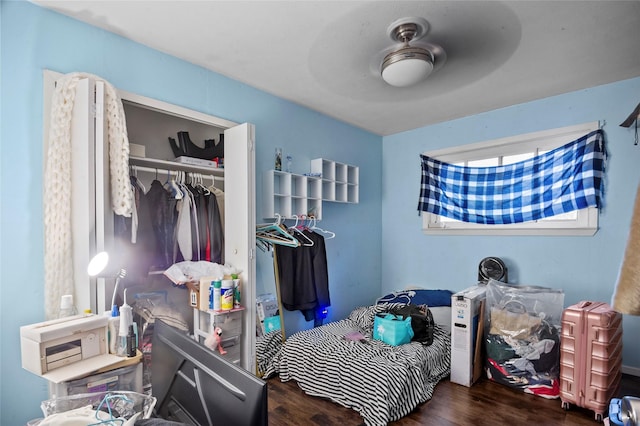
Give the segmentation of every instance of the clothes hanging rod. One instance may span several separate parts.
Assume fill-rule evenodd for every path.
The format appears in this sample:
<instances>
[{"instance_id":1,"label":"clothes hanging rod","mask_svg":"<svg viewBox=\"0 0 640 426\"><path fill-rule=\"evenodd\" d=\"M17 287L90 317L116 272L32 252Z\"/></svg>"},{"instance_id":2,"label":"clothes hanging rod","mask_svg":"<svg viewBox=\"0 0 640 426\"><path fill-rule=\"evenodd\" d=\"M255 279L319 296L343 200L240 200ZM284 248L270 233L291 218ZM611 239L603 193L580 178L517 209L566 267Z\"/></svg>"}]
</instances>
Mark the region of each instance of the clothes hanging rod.
<instances>
[{"instance_id":1,"label":"clothes hanging rod","mask_svg":"<svg viewBox=\"0 0 640 426\"><path fill-rule=\"evenodd\" d=\"M156 168L134 165L129 166L135 171L139 171L143 172L161 174L166 175L167 173L174 177L178 175L178 171L161 168ZM183 172L189 174L194 174L202 176L204 178L210 179L214 181L219 181L224 182L224 177L217 176L200 172Z\"/></svg>"}]
</instances>

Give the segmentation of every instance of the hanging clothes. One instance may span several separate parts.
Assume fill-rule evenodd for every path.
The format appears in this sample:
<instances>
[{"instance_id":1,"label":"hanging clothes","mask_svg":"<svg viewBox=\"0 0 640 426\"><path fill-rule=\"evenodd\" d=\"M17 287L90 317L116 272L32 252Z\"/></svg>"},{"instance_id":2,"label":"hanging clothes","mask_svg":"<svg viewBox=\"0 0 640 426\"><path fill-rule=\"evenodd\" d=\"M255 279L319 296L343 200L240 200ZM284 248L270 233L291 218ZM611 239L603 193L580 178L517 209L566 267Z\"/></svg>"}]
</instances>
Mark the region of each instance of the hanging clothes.
<instances>
[{"instance_id":1,"label":"hanging clothes","mask_svg":"<svg viewBox=\"0 0 640 426\"><path fill-rule=\"evenodd\" d=\"M278 259L277 263L279 278L281 299L283 307L288 310L300 310L307 321L314 320L314 325L320 325L324 316L323 310L330 305L330 300L328 280L328 271L324 238L319 234L306 229L301 231L308 238L312 241L314 245L304 245L304 243L297 247L291 247L283 245L274 245L274 250Z\"/></svg>"},{"instance_id":2,"label":"hanging clothes","mask_svg":"<svg viewBox=\"0 0 640 426\"><path fill-rule=\"evenodd\" d=\"M144 187L136 177L132 176L131 181L134 203L132 218L116 217L115 231L118 249L127 254L127 258L132 260L130 269L140 276L145 276L151 271L163 271L173 264L185 260L208 260L220 264L224 264L224 229L221 223L217 200L211 191L200 184L183 184L181 176L178 180L169 180L163 185L158 179L154 179L146 193Z\"/></svg>"},{"instance_id":3,"label":"hanging clothes","mask_svg":"<svg viewBox=\"0 0 640 426\"><path fill-rule=\"evenodd\" d=\"M163 186L161 182L156 179L152 182L146 197L150 210L150 220L156 239L156 243L154 259L154 265L159 269L169 267L172 263L172 253L173 237L175 226L175 212L176 201Z\"/></svg>"},{"instance_id":4,"label":"hanging clothes","mask_svg":"<svg viewBox=\"0 0 640 426\"><path fill-rule=\"evenodd\" d=\"M189 261L192 260L192 239L191 216L191 199L186 193L183 198L177 202L177 207L178 216L174 238L174 254L173 259L175 263L181 260Z\"/></svg>"},{"instance_id":5,"label":"hanging clothes","mask_svg":"<svg viewBox=\"0 0 640 426\"><path fill-rule=\"evenodd\" d=\"M120 261L122 266L127 272L127 278L137 278L146 277L155 264L155 252L157 245L156 237L150 219L150 207L142 186L136 177L131 175L130 179L134 194L133 198L136 214L129 217L114 215L114 224L115 246L116 252L121 255ZM138 217L137 225L132 219L136 216Z\"/></svg>"},{"instance_id":6,"label":"hanging clothes","mask_svg":"<svg viewBox=\"0 0 640 426\"><path fill-rule=\"evenodd\" d=\"M191 195L193 201L192 203L191 218L192 240L192 260L198 261L205 259L206 237L207 239L206 226L207 216L204 197L204 192L198 187L194 186L191 184L184 185Z\"/></svg>"},{"instance_id":7,"label":"hanging clothes","mask_svg":"<svg viewBox=\"0 0 640 426\"><path fill-rule=\"evenodd\" d=\"M207 213L207 232L205 260L220 264L225 264L224 251L225 238L224 233L224 225L222 219L222 215L218 200L218 196L210 192L211 193L205 195L205 202ZM224 193L222 193L222 197L224 197Z\"/></svg>"},{"instance_id":8,"label":"hanging clothes","mask_svg":"<svg viewBox=\"0 0 640 426\"><path fill-rule=\"evenodd\" d=\"M208 188L215 196L218 205L218 209L220 214L220 220L222 228L224 230L225 218L225 193L220 189L212 186Z\"/></svg>"}]
</instances>

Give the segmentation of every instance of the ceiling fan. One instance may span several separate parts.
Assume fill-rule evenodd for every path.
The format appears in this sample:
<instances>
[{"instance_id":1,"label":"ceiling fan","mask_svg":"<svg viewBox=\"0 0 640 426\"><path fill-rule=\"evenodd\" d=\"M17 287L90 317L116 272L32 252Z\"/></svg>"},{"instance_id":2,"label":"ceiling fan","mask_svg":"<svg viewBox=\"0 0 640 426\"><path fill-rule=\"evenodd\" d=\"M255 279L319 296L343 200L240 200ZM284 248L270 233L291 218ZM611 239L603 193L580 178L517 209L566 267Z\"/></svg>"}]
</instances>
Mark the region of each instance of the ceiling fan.
<instances>
[{"instance_id":1,"label":"ceiling fan","mask_svg":"<svg viewBox=\"0 0 640 426\"><path fill-rule=\"evenodd\" d=\"M377 70L385 82L396 87L407 87L418 83L442 66L446 60L446 53L441 46L422 40L429 31L429 24L424 18L414 17L408 17L399 19L390 24L386 31L393 41L403 44L388 47L376 55Z\"/></svg>"}]
</instances>

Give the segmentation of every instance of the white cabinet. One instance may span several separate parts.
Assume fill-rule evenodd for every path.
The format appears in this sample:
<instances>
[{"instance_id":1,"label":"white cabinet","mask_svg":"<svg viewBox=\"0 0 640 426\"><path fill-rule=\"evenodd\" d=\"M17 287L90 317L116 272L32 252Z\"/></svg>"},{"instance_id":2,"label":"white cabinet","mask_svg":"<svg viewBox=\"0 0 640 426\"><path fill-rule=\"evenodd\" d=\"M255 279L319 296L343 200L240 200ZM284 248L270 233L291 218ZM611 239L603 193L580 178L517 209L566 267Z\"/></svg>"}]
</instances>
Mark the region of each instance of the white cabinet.
<instances>
[{"instance_id":1,"label":"white cabinet","mask_svg":"<svg viewBox=\"0 0 640 426\"><path fill-rule=\"evenodd\" d=\"M324 159L313 159L311 163L311 175L301 175L273 170L265 171L263 175L263 201L264 218L275 218L279 216L284 219L308 217L312 216L319 220L322 220L322 202L359 203L359 167Z\"/></svg>"}]
</instances>

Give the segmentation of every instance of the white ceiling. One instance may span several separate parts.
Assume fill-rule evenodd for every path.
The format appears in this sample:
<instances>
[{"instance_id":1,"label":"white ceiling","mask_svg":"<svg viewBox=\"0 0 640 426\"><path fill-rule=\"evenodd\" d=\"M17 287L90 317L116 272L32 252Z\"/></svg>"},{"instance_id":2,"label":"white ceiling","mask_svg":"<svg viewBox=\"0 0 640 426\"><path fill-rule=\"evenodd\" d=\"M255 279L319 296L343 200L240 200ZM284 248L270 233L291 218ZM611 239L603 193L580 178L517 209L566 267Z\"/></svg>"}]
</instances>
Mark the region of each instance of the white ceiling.
<instances>
[{"instance_id":1,"label":"white ceiling","mask_svg":"<svg viewBox=\"0 0 640 426\"><path fill-rule=\"evenodd\" d=\"M269 1L86 1L32 0L39 4L159 50L379 135L387 135L498 108L621 80L640 76L640 1ZM429 21L430 31L422 40L442 46L448 56L443 66L418 85L407 88L395 88L384 83L377 72L381 52L393 45L386 28L395 20L403 17L421 17Z\"/></svg>"}]
</instances>

